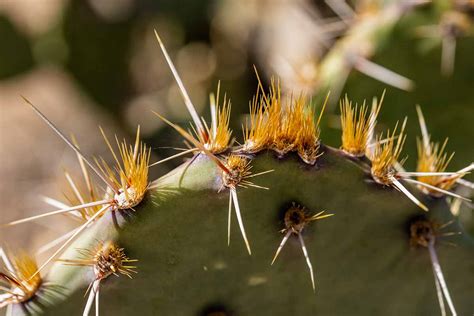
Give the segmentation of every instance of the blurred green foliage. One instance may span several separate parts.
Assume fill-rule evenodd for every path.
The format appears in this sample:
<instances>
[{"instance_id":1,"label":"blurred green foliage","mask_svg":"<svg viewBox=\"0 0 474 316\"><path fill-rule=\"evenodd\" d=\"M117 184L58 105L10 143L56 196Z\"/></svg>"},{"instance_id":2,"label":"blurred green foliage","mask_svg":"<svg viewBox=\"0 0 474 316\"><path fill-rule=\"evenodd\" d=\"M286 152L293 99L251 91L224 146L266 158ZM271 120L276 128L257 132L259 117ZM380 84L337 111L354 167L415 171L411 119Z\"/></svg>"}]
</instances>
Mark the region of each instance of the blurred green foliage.
<instances>
[{"instance_id":1,"label":"blurred green foliage","mask_svg":"<svg viewBox=\"0 0 474 316\"><path fill-rule=\"evenodd\" d=\"M31 48L27 39L24 35L20 33L10 21L5 17L0 15L0 80L6 78L10 77L27 70L33 66L33 62Z\"/></svg>"}]
</instances>

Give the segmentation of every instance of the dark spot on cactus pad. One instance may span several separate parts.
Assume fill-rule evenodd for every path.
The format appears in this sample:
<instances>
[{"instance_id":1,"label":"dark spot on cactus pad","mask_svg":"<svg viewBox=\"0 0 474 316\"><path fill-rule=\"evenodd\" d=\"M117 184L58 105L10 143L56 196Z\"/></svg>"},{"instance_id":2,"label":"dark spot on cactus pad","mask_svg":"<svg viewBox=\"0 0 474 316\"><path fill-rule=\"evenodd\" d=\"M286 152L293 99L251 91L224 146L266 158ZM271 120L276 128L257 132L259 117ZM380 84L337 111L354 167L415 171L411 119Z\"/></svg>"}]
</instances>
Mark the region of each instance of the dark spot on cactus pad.
<instances>
[{"instance_id":1,"label":"dark spot on cactus pad","mask_svg":"<svg viewBox=\"0 0 474 316\"><path fill-rule=\"evenodd\" d=\"M228 316L235 315L229 308L224 305L220 303L213 303L204 307L200 313L197 314L200 316Z\"/></svg>"}]
</instances>

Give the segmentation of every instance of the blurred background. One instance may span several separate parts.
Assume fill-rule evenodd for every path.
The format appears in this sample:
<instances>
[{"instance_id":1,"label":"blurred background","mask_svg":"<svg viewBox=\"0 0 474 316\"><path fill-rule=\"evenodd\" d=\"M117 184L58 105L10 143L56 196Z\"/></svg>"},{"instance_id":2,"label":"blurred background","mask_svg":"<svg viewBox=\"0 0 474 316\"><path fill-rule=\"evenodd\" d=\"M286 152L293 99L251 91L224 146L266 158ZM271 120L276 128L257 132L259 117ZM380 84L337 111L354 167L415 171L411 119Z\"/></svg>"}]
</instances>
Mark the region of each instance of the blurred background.
<instances>
[{"instance_id":1,"label":"blurred background","mask_svg":"<svg viewBox=\"0 0 474 316\"><path fill-rule=\"evenodd\" d=\"M448 151L456 151L449 170L458 170L474 161L474 37L462 36L456 42L455 72L450 76L441 75L440 67L442 38L436 35L443 17L439 7L427 4L407 12L369 54L372 61L412 80L415 87L410 91L404 91L371 78L355 70L332 74L336 78L334 86L320 85L320 65L359 20L370 14L377 16L382 9L368 1L355 2L307 0L82 0L0 0L0 224L52 209L40 200L43 195L63 200L64 169L78 175L80 171L75 155L22 101L21 96L27 97L68 135L74 134L84 152L91 156L101 155L111 159L98 129L101 125L108 134L132 139L139 123L144 141L153 148L152 162L176 152L168 147L183 147L181 138L149 112L155 110L175 122L186 123L190 119L173 78L156 41L153 30L158 30L180 74L195 105L204 117L209 117L208 101L210 92L215 91L218 81L232 101L232 127L237 141L242 140L240 128L257 85L253 64L257 68L264 83L268 85L272 75L281 79L283 93L305 93L317 100L331 89L333 101L323 120L322 141L335 147L340 145L337 98L345 94L359 104L387 91L377 127L381 131L393 127L396 122L408 116L408 138L403 152L408 156L407 169L413 170L416 165L416 137L420 135L415 109L416 104L421 104L433 140L442 141L449 136ZM75 227L75 222L61 216L0 230L0 244L33 250ZM151 179L158 177L180 163L179 159L152 169ZM460 212L462 219L473 232L472 211L467 205ZM357 42L354 49L364 51L367 43ZM421 31L430 26L434 37ZM400 7L406 5L407 1L399 2Z\"/></svg>"}]
</instances>

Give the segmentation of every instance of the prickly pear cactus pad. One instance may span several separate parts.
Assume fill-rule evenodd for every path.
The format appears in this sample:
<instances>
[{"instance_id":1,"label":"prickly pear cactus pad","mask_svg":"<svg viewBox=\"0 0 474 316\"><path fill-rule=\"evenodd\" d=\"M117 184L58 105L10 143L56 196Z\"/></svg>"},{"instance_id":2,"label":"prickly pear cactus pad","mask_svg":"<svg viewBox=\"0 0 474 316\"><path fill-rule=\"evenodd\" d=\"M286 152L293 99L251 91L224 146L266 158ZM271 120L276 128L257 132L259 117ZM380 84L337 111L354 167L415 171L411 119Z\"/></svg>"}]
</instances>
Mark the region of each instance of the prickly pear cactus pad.
<instances>
[{"instance_id":1,"label":"prickly pear cactus pad","mask_svg":"<svg viewBox=\"0 0 474 316\"><path fill-rule=\"evenodd\" d=\"M231 226L231 244L227 247L227 220L228 192L216 193L220 186L219 171L207 157L200 154L189 167L184 166L157 180L145 201L133 212L107 214L72 245L62 258L77 258L75 248L88 248L99 239L113 239L125 248L129 257L139 259L136 264L138 273L131 279L121 277L103 281L100 292L101 306L107 314L126 315L137 313L144 315L199 315L211 311L220 311L231 315L273 314L277 315L314 313L324 315L358 315L377 314L434 315L439 313L430 255L427 249L410 245L410 224L421 218L438 223L446 223L454 219L444 201L430 198L424 200L431 209L425 213L394 189L381 187L371 182L359 163L348 159L337 150L323 147L323 154L315 166L307 166L293 154L279 160L272 152L259 153L252 162L255 171L272 169L276 170L258 179L258 185L268 186L271 190L243 189L238 192L242 214L253 255L248 255L236 225ZM472 239L465 235L444 236L436 239L435 247L453 300L460 315L468 315L473 309L472 292L474 281L471 277L474 267ZM48 283L64 286L63 297L54 297L54 306L46 309L48 315L77 314L85 302L84 292L94 277L89 268L56 264L48 274ZM315 272L315 291L312 290L310 276L297 236L291 235L274 264L270 263L283 237L284 214L294 204L305 206L310 213L325 210L335 215L327 219L309 223L301 233ZM440 232L463 232L455 221Z\"/></svg>"},{"instance_id":2,"label":"prickly pear cactus pad","mask_svg":"<svg viewBox=\"0 0 474 316\"><path fill-rule=\"evenodd\" d=\"M77 172L64 171L63 198L46 197L42 200L51 206L51 210L0 224L6 237L11 226L27 225L36 220L49 220L52 226L56 216L67 215L77 223L74 229L41 246L36 254L45 254L47 259L38 262L32 255L0 245L0 307L6 316L55 315L282 315L474 315L474 239L459 219L460 209L472 208L474 184L467 179L474 168L474 162L460 159L463 166L455 169L450 165L453 156L447 140L431 137L430 118L423 115L424 104L414 106L418 131L413 135L403 114L397 113L398 122L387 128L376 123L384 108L385 92L360 105L339 94L349 74L353 69L401 89L413 89L412 81L369 60L403 16L425 1L382 1L372 5L369 0L355 7L348 16L339 16L345 29L318 64L319 78L312 98L304 93L290 93L278 78L271 78L268 88L263 85L256 66L257 92L250 101L248 114L240 121L233 115L230 97L221 91L220 82L209 98L210 121L198 113L165 46L155 29L157 43L175 81L191 121L187 124L177 124L156 111L149 111L150 118L159 121L184 141L186 149L170 140L169 147L178 152L158 161L152 155L152 148L143 141L139 125L133 142L110 138L109 132L99 128L111 158L91 157L69 132L58 128L30 95L22 101L77 157ZM437 30L454 42L472 21L469 4L442 9L457 12L443 17ZM330 119L340 139L336 145L323 127ZM454 69L454 60L442 59L442 72L449 75ZM417 156L407 159L405 145L416 143ZM178 162L176 168L163 171L162 164L171 160ZM327 1L338 11L337 1ZM241 124L238 131L230 128Z\"/></svg>"},{"instance_id":3,"label":"prickly pear cactus pad","mask_svg":"<svg viewBox=\"0 0 474 316\"><path fill-rule=\"evenodd\" d=\"M42 313L60 315L78 312L78 306L85 305L84 314L88 314L94 304L97 314L100 306L109 313L127 315L138 312L143 315L166 314L289 314L435 314L448 308L453 313L468 314L474 307L472 299L474 279L469 277L474 269L474 244L452 214L447 199L468 200L451 190L467 183L462 178L473 166L454 172L445 171L448 161L443 147L426 139L427 128L422 112L418 108L421 131L419 165L425 166L414 172L405 171L399 159L405 139L404 124L374 138L373 133L381 103L375 99L371 111L345 100L341 105L343 133L341 150L321 143L319 127L325 104L315 119L314 109L305 98L289 99L285 109L278 87L273 86L268 95L262 90L259 102L252 104L244 145L235 148L227 147L229 142L228 115L216 99L211 126L195 124L194 135L156 114L178 131L189 143L194 155L178 168L148 184L149 149L140 142L139 131L134 145L119 144L119 156L104 135L104 139L117 160L114 168L96 159L96 166L88 160L75 143L70 142L31 102L32 107L77 153L88 194L83 194L78 188L81 180L69 180L74 197L60 210L13 222L9 226L60 213L69 213L81 219L84 223L62 239L59 247L47 262L55 260L53 267L41 278L46 263L38 267L31 262L27 270L21 258L10 263L7 253L2 253L8 271L0 276L6 284L2 300L11 315ZM93 185L86 164L109 186L101 200ZM222 140L222 146L208 146Z\"/></svg>"}]
</instances>

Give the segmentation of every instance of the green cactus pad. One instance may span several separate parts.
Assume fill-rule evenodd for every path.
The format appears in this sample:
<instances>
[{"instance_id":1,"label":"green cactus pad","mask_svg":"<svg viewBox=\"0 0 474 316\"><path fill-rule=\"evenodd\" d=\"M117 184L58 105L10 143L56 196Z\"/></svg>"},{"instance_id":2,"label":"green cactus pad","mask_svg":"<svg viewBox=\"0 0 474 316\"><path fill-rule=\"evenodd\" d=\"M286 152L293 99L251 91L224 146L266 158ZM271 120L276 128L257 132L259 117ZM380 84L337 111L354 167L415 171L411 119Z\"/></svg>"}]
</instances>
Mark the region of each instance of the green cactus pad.
<instances>
[{"instance_id":1,"label":"green cactus pad","mask_svg":"<svg viewBox=\"0 0 474 316\"><path fill-rule=\"evenodd\" d=\"M132 279L111 277L100 283L100 305L104 315L208 315L219 312L228 315L433 315L440 314L430 257L427 248L411 248L409 241L409 222L421 215L441 224L453 219L445 200L418 196L431 210L425 213L396 190L373 183L362 160L350 159L336 149L322 147L324 153L314 166L308 166L293 154L279 160L272 152L259 153L252 161L254 173L273 169L273 172L252 179L254 183L270 189L237 188L243 220L253 255L248 255L233 212L230 247L227 246L227 219L229 191L221 188L220 172L212 161L201 155L154 182L147 198L137 207L135 212L107 214L86 231L60 258L77 258L77 248L88 248L100 239L115 239L131 259L137 259L137 273ZM474 309L474 277L474 244L469 235L461 234L437 239L436 250L453 300L459 315L470 315ZM62 289L62 294L49 299L49 303L36 299L38 303L49 305L44 310L47 315L76 315L81 313L87 299L84 294L93 277L92 268L67 267L57 261L46 277L46 281ZM309 272L297 237L292 235L274 264L269 265L284 235L279 231L284 228L283 218L285 209L294 202L314 213L325 210L336 215L323 220L309 223L302 234L315 272L316 292L312 290ZM456 222L444 228L442 232L463 231L461 227ZM14 315L22 315L22 309L16 305Z\"/></svg>"}]
</instances>

